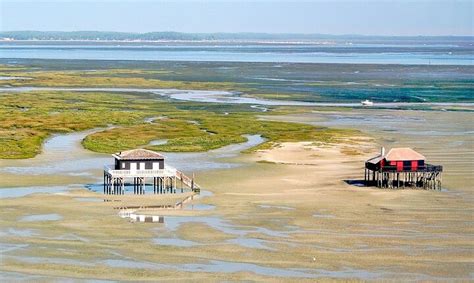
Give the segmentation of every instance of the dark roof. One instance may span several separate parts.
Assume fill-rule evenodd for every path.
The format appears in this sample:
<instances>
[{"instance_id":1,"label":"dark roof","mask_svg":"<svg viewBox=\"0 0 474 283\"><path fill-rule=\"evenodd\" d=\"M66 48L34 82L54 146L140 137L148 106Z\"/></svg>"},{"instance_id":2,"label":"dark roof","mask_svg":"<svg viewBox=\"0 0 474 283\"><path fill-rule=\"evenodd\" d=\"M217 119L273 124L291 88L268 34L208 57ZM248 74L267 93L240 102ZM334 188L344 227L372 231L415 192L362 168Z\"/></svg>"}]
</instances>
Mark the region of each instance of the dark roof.
<instances>
[{"instance_id":1,"label":"dark roof","mask_svg":"<svg viewBox=\"0 0 474 283\"><path fill-rule=\"evenodd\" d=\"M144 149L132 149L134 150L130 150L117 153L113 154L113 155L116 159L125 160L149 160L160 159L164 159L164 156L159 153L150 150Z\"/></svg>"}]
</instances>

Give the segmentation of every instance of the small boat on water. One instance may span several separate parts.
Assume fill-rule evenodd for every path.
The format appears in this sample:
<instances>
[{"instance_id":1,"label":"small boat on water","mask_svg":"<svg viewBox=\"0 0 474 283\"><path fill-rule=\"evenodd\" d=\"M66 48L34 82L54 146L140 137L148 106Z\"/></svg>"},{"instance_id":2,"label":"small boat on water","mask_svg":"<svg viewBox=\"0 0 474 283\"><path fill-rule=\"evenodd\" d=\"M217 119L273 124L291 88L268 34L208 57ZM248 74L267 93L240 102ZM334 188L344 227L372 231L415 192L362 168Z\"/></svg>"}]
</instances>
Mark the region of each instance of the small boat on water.
<instances>
[{"instance_id":1,"label":"small boat on water","mask_svg":"<svg viewBox=\"0 0 474 283\"><path fill-rule=\"evenodd\" d=\"M375 104L371 101L366 99L367 100L361 101L361 104L364 106L372 106Z\"/></svg>"}]
</instances>

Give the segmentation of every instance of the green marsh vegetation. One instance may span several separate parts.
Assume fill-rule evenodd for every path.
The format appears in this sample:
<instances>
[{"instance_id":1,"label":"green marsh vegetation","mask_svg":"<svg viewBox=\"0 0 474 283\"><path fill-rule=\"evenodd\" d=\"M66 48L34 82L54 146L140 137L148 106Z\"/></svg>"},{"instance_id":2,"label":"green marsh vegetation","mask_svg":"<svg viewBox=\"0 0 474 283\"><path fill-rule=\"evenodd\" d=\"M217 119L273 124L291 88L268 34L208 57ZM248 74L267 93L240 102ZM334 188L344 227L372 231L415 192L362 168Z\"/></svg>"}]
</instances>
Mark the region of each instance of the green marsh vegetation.
<instances>
[{"instance_id":1,"label":"green marsh vegetation","mask_svg":"<svg viewBox=\"0 0 474 283\"><path fill-rule=\"evenodd\" d=\"M474 66L388 65L353 64L253 63L228 62L116 61L16 59L17 68L6 65L0 66L0 76L32 77L30 80L0 80L0 85L22 86L105 87L166 88L206 90L225 90L238 92L242 95L270 99L315 102L359 102L366 99L382 102L473 102L474 80ZM1 59L0 64L10 62L6 59Z\"/></svg>"},{"instance_id":2,"label":"green marsh vegetation","mask_svg":"<svg viewBox=\"0 0 474 283\"><path fill-rule=\"evenodd\" d=\"M45 138L54 133L65 133L84 130L99 127L105 127L110 124L127 125L143 121L143 114L138 111L133 112L125 110L126 102L135 98L125 95L119 97L102 93L93 93L89 94L65 92L28 92L26 93L12 93L0 95L0 158L27 158L32 157L41 151L41 145Z\"/></svg>"},{"instance_id":3,"label":"green marsh vegetation","mask_svg":"<svg viewBox=\"0 0 474 283\"><path fill-rule=\"evenodd\" d=\"M39 70L27 72L27 73L20 70L16 71L9 69L5 72L0 69L0 76L20 77L21 78L26 77L27 79L6 80L0 81L0 86L30 86L53 87L120 87L149 88L182 89L205 90L213 89L228 90L237 88L239 84L223 82L199 82L181 81L163 80L156 78L147 78L146 75L154 75L166 73L166 71L146 70L129 70L117 69L105 71L45 71Z\"/></svg>"},{"instance_id":4,"label":"green marsh vegetation","mask_svg":"<svg viewBox=\"0 0 474 283\"><path fill-rule=\"evenodd\" d=\"M268 141L251 150L270 147L279 142L293 141L334 142L357 132L278 121L269 121L265 116L280 115L305 112L312 109L303 107L270 107L268 112L262 112L247 105L233 105L176 101L148 94L91 92L86 93L67 91L37 91L21 93L7 92L0 95L0 158L31 158L41 151L41 145L48 136L55 133L64 133L111 126L115 127L88 136L83 142L84 147L94 151L107 153L139 147L146 147L154 150L182 152L206 151L246 140L244 134L260 134ZM341 102L356 101L367 98L390 101L472 101L473 80L469 78L473 68L468 66L450 67L432 66L430 72L440 76L419 75L425 66L391 66L328 64L298 64L199 62L161 62L33 60L18 60L20 65L0 65L0 76L21 78L10 80L0 80L1 87L29 86L58 87L108 87L161 88L234 91L246 96L288 100ZM153 140L168 140L164 145L149 145ZM143 120L151 117L160 117L149 124Z\"/></svg>"},{"instance_id":5,"label":"green marsh vegetation","mask_svg":"<svg viewBox=\"0 0 474 283\"><path fill-rule=\"evenodd\" d=\"M107 153L140 147L146 147L155 150L181 152L206 151L234 143L247 141L243 134L259 134L268 140L252 150L269 147L278 142L303 140L310 141L335 142L340 138L356 133L352 131L339 130L293 123L266 121L260 119L261 112L246 105L228 105L186 102L177 102L147 94L140 94L58 91L34 91L36 92L8 93L0 94L0 158L30 158L41 152L41 145L48 136L55 133L65 133L102 127L115 126L109 129L89 135L83 141L84 147L93 151ZM306 111L300 108L290 109L289 107L275 110L267 115ZM151 140L166 139L167 143L162 145L148 146ZM156 117L152 122L146 122L145 118Z\"/></svg>"}]
</instances>

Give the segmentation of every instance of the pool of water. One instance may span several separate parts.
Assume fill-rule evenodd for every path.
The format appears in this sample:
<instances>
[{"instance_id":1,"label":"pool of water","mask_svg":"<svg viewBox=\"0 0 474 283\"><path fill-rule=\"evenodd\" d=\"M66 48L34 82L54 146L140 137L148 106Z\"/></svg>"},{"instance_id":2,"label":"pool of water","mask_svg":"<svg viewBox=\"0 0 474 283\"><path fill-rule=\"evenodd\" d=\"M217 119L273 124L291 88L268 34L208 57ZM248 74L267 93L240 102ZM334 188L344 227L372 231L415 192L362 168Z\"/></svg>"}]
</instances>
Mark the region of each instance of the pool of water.
<instances>
[{"instance_id":1,"label":"pool of water","mask_svg":"<svg viewBox=\"0 0 474 283\"><path fill-rule=\"evenodd\" d=\"M155 238L153 241L155 244L167 246L184 247L190 247L194 246L199 245L199 243L192 241L176 238Z\"/></svg>"},{"instance_id":2,"label":"pool of water","mask_svg":"<svg viewBox=\"0 0 474 283\"><path fill-rule=\"evenodd\" d=\"M293 210L296 208L285 206L269 205L258 205L258 207L266 209L271 209L288 210Z\"/></svg>"},{"instance_id":3,"label":"pool of water","mask_svg":"<svg viewBox=\"0 0 474 283\"><path fill-rule=\"evenodd\" d=\"M276 250L272 248L271 248L267 245L269 241L267 241L260 239L245 237L240 237L232 239L226 241L230 243L244 247L253 249L257 249Z\"/></svg>"},{"instance_id":4,"label":"pool of water","mask_svg":"<svg viewBox=\"0 0 474 283\"><path fill-rule=\"evenodd\" d=\"M58 193L67 191L75 188L76 187L64 186L31 186L29 187L20 187L4 188L0 188L0 199L5 198L14 198L23 197L31 194L38 193Z\"/></svg>"},{"instance_id":5,"label":"pool of water","mask_svg":"<svg viewBox=\"0 0 474 283\"><path fill-rule=\"evenodd\" d=\"M73 199L75 199L75 200L83 202L101 202L105 201L101 198L85 197L78 197Z\"/></svg>"},{"instance_id":6,"label":"pool of water","mask_svg":"<svg viewBox=\"0 0 474 283\"><path fill-rule=\"evenodd\" d=\"M8 228L4 230L0 230L0 236L4 237L7 236L26 237L31 237L37 235L37 231L32 229L28 229L12 228Z\"/></svg>"},{"instance_id":7,"label":"pool of water","mask_svg":"<svg viewBox=\"0 0 474 283\"><path fill-rule=\"evenodd\" d=\"M0 76L0 81L2 80L6 81L4 80L27 80L32 78L25 77L9 76Z\"/></svg>"},{"instance_id":8,"label":"pool of water","mask_svg":"<svg viewBox=\"0 0 474 283\"><path fill-rule=\"evenodd\" d=\"M314 212L313 217L320 218L335 218L335 216L330 214L316 213L315 214Z\"/></svg>"},{"instance_id":9,"label":"pool of water","mask_svg":"<svg viewBox=\"0 0 474 283\"><path fill-rule=\"evenodd\" d=\"M241 225L234 225L230 222L225 220L220 217L216 216L166 216L165 219L165 229L171 232L175 232L182 224L187 223L201 223L207 225L212 228L227 234L234 235L243 238L247 238L247 234L252 233L259 233L270 237L287 238L290 231L284 230L285 231L274 230L266 228L253 226Z\"/></svg>"},{"instance_id":10,"label":"pool of water","mask_svg":"<svg viewBox=\"0 0 474 283\"><path fill-rule=\"evenodd\" d=\"M198 203L197 204L190 202L192 203L186 203L184 207L184 210L192 210L203 211L214 210L215 208L215 206L214 205Z\"/></svg>"},{"instance_id":11,"label":"pool of water","mask_svg":"<svg viewBox=\"0 0 474 283\"><path fill-rule=\"evenodd\" d=\"M154 270L170 269L188 272L206 272L223 273L246 272L251 272L262 275L282 277L315 277L317 276L301 270L267 267L249 263L215 260L211 260L206 263L165 264L130 260L126 259L110 259L99 262L112 267L123 268L156 269Z\"/></svg>"},{"instance_id":12,"label":"pool of water","mask_svg":"<svg viewBox=\"0 0 474 283\"><path fill-rule=\"evenodd\" d=\"M39 214L35 215L31 215L25 216L20 219L20 221L27 222L47 221L55 221L63 219L63 218L61 215L57 214Z\"/></svg>"},{"instance_id":13,"label":"pool of water","mask_svg":"<svg viewBox=\"0 0 474 283\"><path fill-rule=\"evenodd\" d=\"M167 143L169 141L165 139L157 139L159 140L154 140L150 141L148 145L152 145L150 146L157 145L163 145Z\"/></svg>"},{"instance_id":14,"label":"pool of water","mask_svg":"<svg viewBox=\"0 0 474 283\"><path fill-rule=\"evenodd\" d=\"M0 243L0 254L8 253L16 250L25 248L29 246L28 244L16 244L4 243Z\"/></svg>"}]
</instances>

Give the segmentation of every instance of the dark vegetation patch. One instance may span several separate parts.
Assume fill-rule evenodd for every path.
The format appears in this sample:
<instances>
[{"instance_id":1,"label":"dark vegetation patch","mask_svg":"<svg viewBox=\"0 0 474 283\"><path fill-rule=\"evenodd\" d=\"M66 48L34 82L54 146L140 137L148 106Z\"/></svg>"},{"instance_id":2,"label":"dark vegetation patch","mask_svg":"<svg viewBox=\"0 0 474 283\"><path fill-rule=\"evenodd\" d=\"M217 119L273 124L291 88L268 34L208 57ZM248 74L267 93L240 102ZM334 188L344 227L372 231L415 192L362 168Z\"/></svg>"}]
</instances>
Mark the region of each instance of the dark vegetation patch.
<instances>
[{"instance_id":1,"label":"dark vegetation patch","mask_svg":"<svg viewBox=\"0 0 474 283\"><path fill-rule=\"evenodd\" d=\"M115 128L89 135L82 141L85 147L93 151L108 153L139 147L145 147L162 151L176 151L180 152L205 151L227 145L247 141L243 134L260 134L269 141L251 150L270 147L276 142L305 140L309 141L336 142L341 138L346 138L357 133L352 131L329 129L294 123L274 122L260 120L261 113L247 105L236 106L187 102L177 102L147 94L57 91L36 91L20 93L3 93L0 97L0 158L26 158L33 157L41 151L41 145L45 138L54 133L65 133L115 125ZM158 139L167 139L167 144L149 146L150 141ZM273 111L277 114L289 113L291 108L284 108ZM152 117L164 117L147 123L145 119Z\"/></svg>"},{"instance_id":2,"label":"dark vegetation patch","mask_svg":"<svg viewBox=\"0 0 474 283\"><path fill-rule=\"evenodd\" d=\"M0 81L3 85L68 86L100 86L119 87L123 86L189 89L228 90L243 92L245 95L270 99L293 100L312 102L357 102L366 99L382 102L474 102L472 94L474 90L474 66L390 65L353 64L263 63L219 62L161 62L147 61L51 60L17 59L18 63L27 66L8 75L23 77L33 76L34 80ZM0 67L0 76L6 75ZM31 72L32 68L39 72Z\"/></svg>"}]
</instances>

